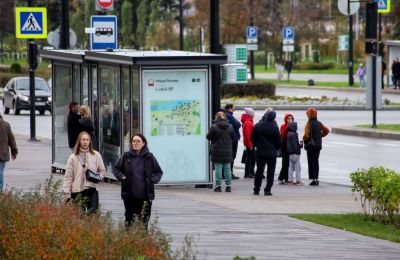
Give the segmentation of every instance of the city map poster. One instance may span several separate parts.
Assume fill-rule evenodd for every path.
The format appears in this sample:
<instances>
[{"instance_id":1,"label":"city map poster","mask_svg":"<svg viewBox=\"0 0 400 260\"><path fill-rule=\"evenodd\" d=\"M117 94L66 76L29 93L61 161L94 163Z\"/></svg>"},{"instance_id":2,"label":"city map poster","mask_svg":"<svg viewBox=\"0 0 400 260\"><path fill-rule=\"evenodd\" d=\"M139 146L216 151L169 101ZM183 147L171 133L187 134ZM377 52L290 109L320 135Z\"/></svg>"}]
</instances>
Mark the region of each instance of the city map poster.
<instances>
[{"instance_id":1,"label":"city map poster","mask_svg":"<svg viewBox=\"0 0 400 260\"><path fill-rule=\"evenodd\" d=\"M151 103L151 135L155 136L196 135L200 135L201 133L200 100L153 100Z\"/></svg>"},{"instance_id":2,"label":"city map poster","mask_svg":"<svg viewBox=\"0 0 400 260\"><path fill-rule=\"evenodd\" d=\"M152 70L143 70L141 79L143 92L143 132L147 139L150 151L155 155L164 173L161 183L165 184L174 183L209 183L211 179L210 172L210 165L208 153L208 142L206 136L209 124L209 82L207 69L166 69Z\"/></svg>"}]
</instances>

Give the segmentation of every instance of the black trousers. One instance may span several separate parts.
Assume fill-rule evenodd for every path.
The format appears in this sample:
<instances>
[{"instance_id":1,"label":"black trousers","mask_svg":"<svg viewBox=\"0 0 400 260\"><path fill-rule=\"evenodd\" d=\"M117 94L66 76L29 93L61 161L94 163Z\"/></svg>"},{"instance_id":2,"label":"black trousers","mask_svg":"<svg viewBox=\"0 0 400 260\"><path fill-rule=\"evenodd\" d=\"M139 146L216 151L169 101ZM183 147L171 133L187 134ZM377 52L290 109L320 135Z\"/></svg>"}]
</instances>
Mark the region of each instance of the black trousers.
<instances>
[{"instance_id":1,"label":"black trousers","mask_svg":"<svg viewBox=\"0 0 400 260\"><path fill-rule=\"evenodd\" d=\"M87 212L89 214L96 213L97 210L99 205L99 198L98 191L94 188L90 188L86 189L81 192L76 193L72 193L71 196L72 200L75 204L80 205L83 212Z\"/></svg>"},{"instance_id":2,"label":"black trousers","mask_svg":"<svg viewBox=\"0 0 400 260\"><path fill-rule=\"evenodd\" d=\"M287 182L288 181L288 177L289 161L289 154L285 152L282 152L282 166L278 179L279 181L283 181Z\"/></svg>"},{"instance_id":3,"label":"black trousers","mask_svg":"<svg viewBox=\"0 0 400 260\"><path fill-rule=\"evenodd\" d=\"M134 221L140 220L144 225L147 228L149 220L150 220L151 213L152 201L147 199L125 198L127 199L123 199L124 204L125 208L125 223L127 227L131 226L132 225Z\"/></svg>"},{"instance_id":4,"label":"black trousers","mask_svg":"<svg viewBox=\"0 0 400 260\"><path fill-rule=\"evenodd\" d=\"M234 161L236 157L238 146L238 141L233 141L232 144L233 160L231 163L231 172L233 175L233 169Z\"/></svg>"},{"instance_id":5,"label":"black trousers","mask_svg":"<svg viewBox=\"0 0 400 260\"><path fill-rule=\"evenodd\" d=\"M255 153L254 149L250 149L246 148L246 152L245 169L245 177L252 175L255 175L255 169L254 171L255 165Z\"/></svg>"},{"instance_id":6,"label":"black trousers","mask_svg":"<svg viewBox=\"0 0 400 260\"><path fill-rule=\"evenodd\" d=\"M270 192L273 185L276 165L276 161L277 161L276 157L264 157L258 156L257 159L257 168L254 183L254 191L255 191L259 192L262 184L262 178L265 168L266 163L267 165L267 175L266 180L267 182L264 191L269 192Z\"/></svg>"},{"instance_id":7,"label":"black trousers","mask_svg":"<svg viewBox=\"0 0 400 260\"><path fill-rule=\"evenodd\" d=\"M307 151L308 170L309 175L309 179L313 179L312 180L320 178L319 177L319 161L320 149L310 149L308 150Z\"/></svg>"}]
</instances>

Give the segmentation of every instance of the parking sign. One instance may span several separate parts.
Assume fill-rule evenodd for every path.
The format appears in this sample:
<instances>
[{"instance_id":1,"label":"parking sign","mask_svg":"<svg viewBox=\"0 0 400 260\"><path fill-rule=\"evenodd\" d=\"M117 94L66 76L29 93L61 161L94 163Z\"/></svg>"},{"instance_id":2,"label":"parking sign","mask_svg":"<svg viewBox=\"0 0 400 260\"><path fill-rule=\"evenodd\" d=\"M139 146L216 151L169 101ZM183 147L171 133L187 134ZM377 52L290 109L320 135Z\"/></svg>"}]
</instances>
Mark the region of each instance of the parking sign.
<instances>
[{"instance_id":1,"label":"parking sign","mask_svg":"<svg viewBox=\"0 0 400 260\"><path fill-rule=\"evenodd\" d=\"M294 38L295 34L294 29L293 27L284 27L282 31L283 39L283 43L286 44L293 44L294 42Z\"/></svg>"},{"instance_id":2,"label":"parking sign","mask_svg":"<svg viewBox=\"0 0 400 260\"><path fill-rule=\"evenodd\" d=\"M247 44L248 43L257 43L258 39L257 40L258 36L257 27L253 26L248 26L246 29Z\"/></svg>"}]
</instances>

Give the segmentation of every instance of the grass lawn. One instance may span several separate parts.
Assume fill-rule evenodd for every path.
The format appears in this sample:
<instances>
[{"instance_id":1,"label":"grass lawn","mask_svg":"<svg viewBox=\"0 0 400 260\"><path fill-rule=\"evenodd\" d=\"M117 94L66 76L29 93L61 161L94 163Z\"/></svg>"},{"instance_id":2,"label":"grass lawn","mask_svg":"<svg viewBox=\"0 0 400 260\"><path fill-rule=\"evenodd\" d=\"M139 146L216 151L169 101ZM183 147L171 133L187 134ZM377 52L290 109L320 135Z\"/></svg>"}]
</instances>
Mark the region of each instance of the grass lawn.
<instances>
[{"instance_id":1,"label":"grass lawn","mask_svg":"<svg viewBox=\"0 0 400 260\"><path fill-rule=\"evenodd\" d=\"M386 225L371 221L365 220L363 213L350 213L348 214L299 214L291 215L291 217L319 224L344 230L368 236L400 243L400 228L396 227L393 225Z\"/></svg>"},{"instance_id":2,"label":"grass lawn","mask_svg":"<svg viewBox=\"0 0 400 260\"><path fill-rule=\"evenodd\" d=\"M339 67L335 67L335 68L324 70L299 70L295 69L291 72L293 73L306 74L348 74L348 70L347 68ZM271 67L266 70L264 65L255 65L255 73L276 73L276 71L275 67Z\"/></svg>"},{"instance_id":3,"label":"grass lawn","mask_svg":"<svg viewBox=\"0 0 400 260\"><path fill-rule=\"evenodd\" d=\"M400 124L378 124L377 127L377 129L390 130L396 131L400 131ZM369 128L371 128L371 125L356 125L356 127Z\"/></svg>"},{"instance_id":4,"label":"grass lawn","mask_svg":"<svg viewBox=\"0 0 400 260\"><path fill-rule=\"evenodd\" d=\"M269 79L268 80L260 79L258 80L269 82L271 82L277 85L281 85L279 84L286 85L291 85L304 86L308 86L308 85L307 81L293 80L288 80L290 81L284 80L281 81ZM322 87L338 87L345 88L349 87L348 83L346 82L322 82L314 81L315 86ZM354 82L354 87L359 87L359 83ZM313 86L310 86L311 89Z\"/></svg>"}]
</instances>

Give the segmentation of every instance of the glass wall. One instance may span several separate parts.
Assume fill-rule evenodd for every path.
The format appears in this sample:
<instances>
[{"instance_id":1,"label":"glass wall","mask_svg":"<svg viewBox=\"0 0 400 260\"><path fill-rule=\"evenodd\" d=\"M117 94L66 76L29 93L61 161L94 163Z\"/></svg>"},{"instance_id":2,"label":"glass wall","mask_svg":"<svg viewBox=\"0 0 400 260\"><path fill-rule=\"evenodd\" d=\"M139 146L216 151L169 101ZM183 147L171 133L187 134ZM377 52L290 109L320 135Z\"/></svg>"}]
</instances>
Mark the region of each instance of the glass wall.
<instances>
[{"instance_id":1,"label":"glass wall","mask_svg":"<svg viewBox=\"0 0 400 260\"><path fill-rule=\"evenodd\" d=\"M115 67L99 66L99 82L100 86L99 88L100 104L99 127L100 152L103 156L104 163L107 169L107 175L111 175L112 167L120 155L122 125L121 114L122 108L121 104L120 71L119 67Z\"/></svg>"},{"instance_id":2,"label":"glass wall","mask_svg":"<svg viewBox=\"0 0 400 260\"><path fill-rule=\"evenodd\" d=\"M73 101L79 103L81 102L80 97L81 97L80 88L81 74L80 69L80 65L78 64L74 64L74 70L73 68L74 73L73 92L72 90L73 97Z\"/></svg>"},{"instance_id":3,"label":"glass wall","mask_svg":"<svg viewBox=\"0 0 400 260\"><path fill-rule=\"evenodd\" d=\"M132 76L132 94L131 98L132 106L132 134L140 133L140 104L140 95L139 68L135 67L136 68L132 68L131 72Z\"/></svg>"},{"instance_id":4,"label":"glass wall","mask_svg":"<svg viewBox=\"0 0 400 260\"><path fill-rule=\"evenodd\" d=\"M54 163L59 163L65 165L71 153L68 143L67 121L69 110L68 104L73 100L72 92L72 66L57 64L55 62L54 67L54 80L53 78L54 86L53 115L54 135L53 140L54 150L55 152Z\"/></svg>"},{"instance_id":5,"label":"glass wall","mask_svg":"<svg viewBox=\"0 0 400 260\"><path fill-rule=\"evenodd\" d=\"M89 107L89 100L88 93L89 95L88 72L88 67L89 66L85 65L83 66L82 67L82 76L83 80L82 85L82 104L84 105L88 105Z\"/></svg>"},{"instance_id":6,"label":"glass wall","mask_svg":"<svg viewBox=\"0 0 400 260\"><path fill-rule=\"evenodd\" d=\"M130 98L129 100L130 95L129 74L129 68L122 68L122 85L123 83L122 90L122 94L123 116L123 151L129 151L131 145L130 140L130 115L129 117L130 109Z\"/></svg>"}]
</instances>

